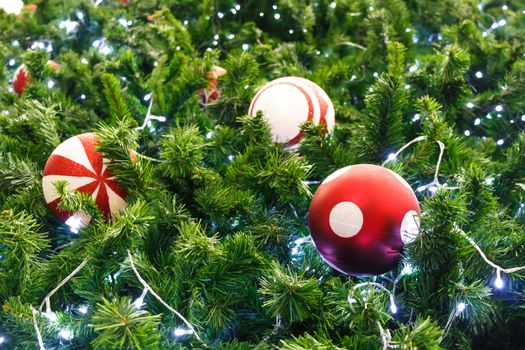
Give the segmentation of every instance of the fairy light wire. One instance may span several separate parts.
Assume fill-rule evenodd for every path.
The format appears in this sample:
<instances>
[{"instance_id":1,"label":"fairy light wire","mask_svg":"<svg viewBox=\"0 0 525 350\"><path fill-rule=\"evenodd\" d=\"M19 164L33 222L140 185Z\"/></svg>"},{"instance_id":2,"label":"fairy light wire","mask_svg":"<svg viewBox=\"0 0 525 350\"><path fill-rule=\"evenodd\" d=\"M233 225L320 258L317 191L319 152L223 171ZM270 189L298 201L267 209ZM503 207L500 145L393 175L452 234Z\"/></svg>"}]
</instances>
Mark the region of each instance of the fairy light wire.
<instances>
[{"instance_id":1,"label":"fairy light wire","mask_svg":"<svg viewBox=\"0 0 525 350\"><path fill-rule=\"evenodd\" d=\"M38 326L37 318L36 317L37 311L31 304L30 308L32 313L32 322L36 333L37 339L39 345L39 349L42 350L46 350L45 346L44 345L41 333Z\"/></svg>"},{"instance_id":2,"label":"fairy light wire","mask_svg":"<svg viewBox=\"0 0 525 350\"><path fill-rule=\"evenodd\" d=\"M42 312L43 307L46 306L46 313L50 314L52 312L51 307L50 298L64 285L82 269L90 259L89 258L85 258L79 266L74 270L55 287L52 291L48 293L42 302L39 307L39 312Z\"/></svg>"},{"instance_id":3,"label":"fairy light wire","mask_svg":"<svg viewBox=\"0 0 525 350\"><path fill-rule=\"evenodd\" d=\"M130 266L139 281L159 302L182 320L191 331L196 338L203 344L205 344L196 331L191 323L181 314L164 301L151 287L141 276L135 266L133 258L131 253L128 249L128 259L130 263Z\"/></svg>"},{"instance_id":4,"label":"fairy light wire","mask_svg":"<svg viewBox=\"0 0 525 350\"><path fill-rule=\"evenodd\" d=\"M509 274L517 272L523 270L525 270L525 266L520 266L509 268L504 268L500 266L488 259L486 255L476 242L470 237L460 228L456 224L455 227L456 231L462 236L477 250L479 254L486 263L495 269L496 269L498 276L500 276L500 273L503 272Z\"/></svg>"},{"instance_id":5,"label":"fairy light wire","mask_svg":"<svg viewBox=\"0 0 525 350\"><path fill-rule=\"evenodd\" d=\"M424 135L423 135L415 138L403 146L395 153L381 164L383 166L387 163L397 158L398 155L400 154L407 148L413 144L427 139L428 138Z\"/></svg>"}]
</instances>

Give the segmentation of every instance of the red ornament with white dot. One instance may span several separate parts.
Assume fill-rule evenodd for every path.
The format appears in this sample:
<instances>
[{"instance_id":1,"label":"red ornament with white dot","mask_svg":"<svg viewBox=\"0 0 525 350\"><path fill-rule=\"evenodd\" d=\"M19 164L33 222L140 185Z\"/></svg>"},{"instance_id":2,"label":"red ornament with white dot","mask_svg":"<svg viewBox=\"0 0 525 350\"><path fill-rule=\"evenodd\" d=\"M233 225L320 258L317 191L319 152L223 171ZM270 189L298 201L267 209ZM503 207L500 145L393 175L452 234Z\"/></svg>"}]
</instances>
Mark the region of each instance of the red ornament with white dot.
<instances>
[{"instance_id":1,"label":"red ornament with white dot","mask_svg":"<svg viewBox=\"0 0 525 350\"><path fill-rule=\"evenodd\" d=\"M269 123L274 141L281 143L287 143L291 145L298 143L302 135L300 130L300 126L303 122L312 121L315 125L322 124L326 125L328 133L332 132L335 125L335 113L333 105L330 99L323 89L310 80L298 77L284 77L271 81L260 89L252 100L249 110L249 116L255 116L260 110Z\"/></svg>"},{"instance_id":2,"label":"red ornament with white dot","mask_svg":"<svg viewBox=\"0 0 525 350\"><path fill-rule=\"evenodd\" d=\"M317 190L310 204L308 222L310 232L317 250L327 263L340 272L356 276L380 275L393 269L398 263L403 246L414 241L419 233L419 219L420 207L414 192L407 182L395 172L381 166L366 164L358 164L339 169L326 178Z\"/></svg>"},{"instance_id":3,"label":"red ornament with white dot","mask_svg":"<svg viewBox=\"0 0 525 350\"><path fill-rule=\"evenodd\" d=\"M69 138L63 142L53 151L46 164L44 169L42 182L45 199L49 207L61 221L66 222L72 217L80 220L85 224L89 222L90 218L82 213L63 212L58 209L58 205L61 199L54 185L56 180L66 180L68 190L77 190L91 195L96 205L107 218L122 210L126 207L125 197L126 193L119 186L115 178L108 169L109 160L104 158L101 152L96 151L96 135L92 133L86 133Z\"/></svg>"}]
</instances>

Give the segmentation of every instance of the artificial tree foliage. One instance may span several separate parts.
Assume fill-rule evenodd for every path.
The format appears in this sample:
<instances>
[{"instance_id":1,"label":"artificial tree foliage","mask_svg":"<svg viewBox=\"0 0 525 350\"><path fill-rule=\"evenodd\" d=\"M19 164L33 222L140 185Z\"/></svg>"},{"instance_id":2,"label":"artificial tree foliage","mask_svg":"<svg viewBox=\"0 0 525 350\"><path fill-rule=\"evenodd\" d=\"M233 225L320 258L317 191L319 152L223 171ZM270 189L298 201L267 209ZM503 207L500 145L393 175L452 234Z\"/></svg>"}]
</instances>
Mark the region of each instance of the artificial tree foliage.
<instances>
[{"instance_id":1,"label":"artificial tree foliage","mask_svg":"<svg viewBox=\"0 0 525 350\"><path fill-rule=\"evenodd\" d=\"M0 345L0 349L284 349L521 349L525 340L524 272L502 274L504 289L495 288L496 270L487 264L466 237L477 243L488 259L505 268L525 265L524 205L525 189L525 4L519 1L433 0L275 0L269 1L195 0L35 0L18 15L0 12ZM359 278L344 275L329 267L317 253L309 237L307 218L310 199L322 179L341 167L361 163L383 164L403 176L416 192L421 205L421 231L415 242L405 248L398 268L382 276ZM63 199L60 209L89 213L92 222L78 230L62 223L47 209L42 190L42 171L49 154L65 139L84 132L95 132L111 170L127 193L125 211L111 218L103 217L90 196L67 190L64 182L55 184ZM329 136L321 126L305 123L299 148L272 143L270 128L262 115L247 117L250 101L260 86L273 79L289 75L305 77L319 84L329 94L336 111L336 130ZM203 106L198 91L209 86L207 73L215 64L229 72L219 79L220 98ZM32 79L20 97L10 88L14 72L24 62ZM39 308L48 294L82 263L82 268L49 298L49 307ZM356 289L363 282L373 282L395 291L396 311L387 293L373 285ZM416 137L423 139L393 159L397 149ZM439 140L445 147L436 180ZM143 125L149 107L152 115L166 117ZM164 302L147 290L130 265ZM48 59L60 64L58 71L49 68ZM193 333L171 307L195 328Z\"/></svg>"}]
</instances>

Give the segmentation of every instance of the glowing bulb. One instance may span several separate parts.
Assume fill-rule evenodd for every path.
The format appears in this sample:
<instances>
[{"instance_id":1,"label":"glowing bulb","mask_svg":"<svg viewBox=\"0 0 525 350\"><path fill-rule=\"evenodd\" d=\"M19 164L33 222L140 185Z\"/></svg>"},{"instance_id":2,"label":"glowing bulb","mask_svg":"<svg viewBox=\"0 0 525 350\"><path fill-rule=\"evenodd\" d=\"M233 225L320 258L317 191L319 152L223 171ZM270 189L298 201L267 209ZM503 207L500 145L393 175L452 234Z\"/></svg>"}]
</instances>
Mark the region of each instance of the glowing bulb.
<instances>
[{"instance_id":1,"label":"glowing bulb","mask_svg":"<svg viewBox=\"0 0 525 350\"><path fill-rule=\"evenodd\" d=\"M184 335L191 334L192 334L192 331L188 329L178 328L176 328L173 333L174 333L175 337L180 337Z\"/></svg>"},{"instance_id":2,"label":"glowing bulb","mask_svg":"<svg viewBox=\"0 0 525 350\"><path fill-rule=\"evenodd\" d=\"M69 227L71 232L76 234L77 233L78 233L81 228L85 226L85 223L83 217L79 215L74 215L72 216L66 220L65 224Z\"/></svg>"},{"instance_id":3,"label":"glowing bulb","mask_svg":"<svg viewBox=\"0 0 525 350\"><path fill-rule=\"evenodd\" d=\"M278 20L279 20L281 16L280 15L279 13L276 13L274 16L275 19Z\"/></svg>"},{"instance_id":4,"label":"glowing bulb","mask_svg":"<svg viewBox=\"0 0 525 350\"><path fill-rule=\"evenodd\" d=\"M390 153L387 158L388 161L392 161L396 159L397 157L395 153Z\"/></svg>"},{"instance_id":5,"label":"glowing bulb","mask_svg":"<svg viewBox=\"0 0 525 350\"><path fill-rule=\"evenodd\" d=\"M496 113L497 112L499 112L503 111L503 106L501 105L497 105L495 108Z\"/></svg>"},{"instance_id":6,"label":"glowing bulb","mask_svg":"<svg viewBox=\"0 0 525 350\"><path fill-rule=\"evenodd\" d=\"M398 310L398 309L395 303L391 303L390 308L390 310L392 314L396 314Z\"/></svg>"},{"instance_id":7,"label":"glowing bulb","mask_svg":"<svg viewBox=\"0 0 525 350\"><path fill-rule=\"evenodd\" d=\"M0 345L4 343L5 341L5 337L1 336L0 337Z\"/></svg>"},{"instance_id":8,"label":"glowing bulb","mask_svg":"<svg viewBox=\"0 0 525 350\"><path fill-rule=\"evenodd\" d=\"M476 126L480 124L481 122L480 118L476 118L474 122L474 126L475 124Z\"/></svg>"},{"instance_id":9,"label":"glowing bulb","mask_svg":"<svg viewBox=\"0 0 525 350\"><path fill-rule=\"evenodd\" d=\"M480 79L481 78L483 77L483 73L481 71L477 71L475 74L476 78Z\"/></svg>"},{"instance_id":10,"label":"glowing bulb","mask_svg":"<svg viewBox=\"0 0 525 350\"><path fill-rule=\"evenodd\" d=\"M501 277L501 272L498 268L497 270L496 277L494 284L494 286L498 289L502 289L504 286L504 282L502 278Z\"/></svg>"},{"instance_id":11,"label":"glowing bulb","mask_svg":"<svg viewBox=\"0 0 525 350\"><path fill-rule=\"evenodd\" d=\"M88 311L88 307L84 305L80 305L78 308L78 312L85 315L85 313L86 315Z\"/></svg>"},{"instance_id":12,"label":"glowing bulb","mask_svg":"<svg viewBox=\"0 0 525 350\"><path fill-rule=\"evenodd\" d=\"M133 303L136 309L141 309L144 304L144 298L145 297L141 296L140 297L136 299Z\"/></svg>"},{"instance_id":13,"label":"glowing bulb","mask_svg":"<svg viewBox=\"0 0 525 350\"><path fill-rule=\"evenodd\" d=\"M59 335L62 339L67 340L71 340L73 337L73 335L71 331L67 329L62 329L61 331L60 329Z\"/></svg>"},{"instance_id":14,"label":"glowing bulb","mask_svg":"<svg viewBox=\"0 0 525 350\"><path fill-rule=\"evenodd\" d=\"M499 139L497 142L497 145L503 145L504 141L503 139Z\"/></svg>"},{"instance_id":15,"label":"glowing bulb","mask_svg":"<svg viewBox=\"0 0 525 350\"><path fill-rule=\"evenodd\" d=\"M411 265L409 264L405 264L401 272L402 274L407 275L411 274L413 271L413 269Z\"/></svg>"},{"instance_id":16,"label":"glowing bulb","mask_svg":"<svg viewBox=\"0 0 525 350\"><path fill-rule=\"evenodd\" d=\"M474 104L472 102L468 102L466 105L466 107L470 109L474 107Z\"/></svg>"},{"instance_id":17,"label":"glowing bulb","mask_svg":"<svg viewBox=\"0 0 525 350\"><path fill-rule=\"evenodd\" d=\"M43 314L48 320L54 323L55 322L59 319L58 318L54 312L47 312Z\"/></svg>"},{"instance_id":18,"label":"glowing bulb","mask_svg":"<svg viewBox=\"0 0 525 350\"><path fill-rule=\"evenodd\" d=\"M465 310L466 306L467 305L463 302L459 302L461 303L458 303L456 308L458 312L463 312Z\"/></svg>"},{"instance_id":19,"label":"glowing bulb","mask_svg":"<svg viewBox=\"0 0 525 350\"><path fill-rule=\"evenodd\" d=\"M8 63L9 66L14 66L16 63L15 59L10 59Z\"/></svg>"},{"instance_id":20,"label":"glowing bulb","mask_svg":"<svg viewBox=\"0 0 525 350\"><path fill-rule=\"evenodd\" d=\"M249 45L247 44L243 44L242 47L243 51L247 51L249 49Z\"/></svg>"},{"instance_id":21,"label":"glowing bulb","mask_svg":"<svg viewBox=\"0 0 525 350\"><path fill-rule=\"evenodd\" d=\"M330 5L330 7L335 9L337 4L335 3L337 2L332 2Z\"/></svg>"},{"instance_id":22,"label":"glowing bulb","mask_svg":"<svg viewBox=\"0 0 525 350\"><path fill-rule=\"evenodd\" d=\"M225 15L221 12L219 12L218 11L217 16L222 19L224 16Z\"/></svg>"},{"instance_id":23,"label":"glowing bulb","mask_svg":"<svg viewBox=\"0 0 525 350\"><path fill-rule=\"evenodd\" d=\"M464 133L465 136L470 136L471 132L470 134L470 130L465 130Z\"/></svg>"}]
</instances>

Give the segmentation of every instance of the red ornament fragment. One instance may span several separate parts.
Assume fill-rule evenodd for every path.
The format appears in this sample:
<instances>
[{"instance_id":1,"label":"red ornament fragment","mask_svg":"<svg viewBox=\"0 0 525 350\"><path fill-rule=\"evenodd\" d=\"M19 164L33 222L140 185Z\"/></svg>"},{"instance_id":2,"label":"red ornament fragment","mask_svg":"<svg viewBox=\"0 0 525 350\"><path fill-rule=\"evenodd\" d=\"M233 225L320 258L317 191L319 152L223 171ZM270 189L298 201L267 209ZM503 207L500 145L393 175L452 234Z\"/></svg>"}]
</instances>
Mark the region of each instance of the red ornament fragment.
<instances>
[{"instance_id":1,"label":"red ornament fragment","mask_svg":"<svg viewBox=\"0 0 525 350\"><path fill-rule=\"evenodd\" d=\"M20 96L25 90L27 85L31 80L29 72L25 64L21 64L15 72L13 76L12 83L13 90ZM52 60L48 60L47 65L49 66L55 71L60 70L60 64Z\"/></svg>"},{"instance_id":2,"label":"red ornament fragment","mask_svg":"<svg viewBox=\"0 0 525 350\"><path fill-rule=\"evenodd\" d=\"M391 170L377 165L359 164L339 169L326 178L317 190L310 204L308 222L311 235L318 252L329 265L341 272L357 276L379 275L389 271L397 265L404 245L413 242L419 233L419 204L413 190L403 178Z\"/></svg>"},{"instance_id":3,"label":"red ornament fragment","mask_svg":"<svg viewBox=\"0 0 525 350\"><path fill-rule=\"evenodd\" d=\"M201 98L202 104L205 105L218 99L220 95L220 89L218 86L218 79L222 76L226 75L227 73L226 69L218 66L212 66L212 69L206 73L206 76L209 80L207 89L201 89L196 92Z\"/></svg>"}]
</instances>

